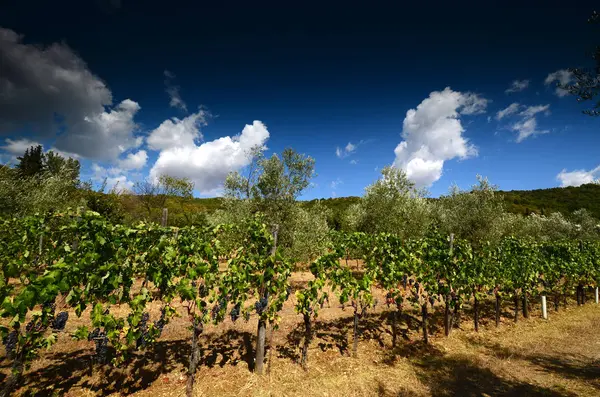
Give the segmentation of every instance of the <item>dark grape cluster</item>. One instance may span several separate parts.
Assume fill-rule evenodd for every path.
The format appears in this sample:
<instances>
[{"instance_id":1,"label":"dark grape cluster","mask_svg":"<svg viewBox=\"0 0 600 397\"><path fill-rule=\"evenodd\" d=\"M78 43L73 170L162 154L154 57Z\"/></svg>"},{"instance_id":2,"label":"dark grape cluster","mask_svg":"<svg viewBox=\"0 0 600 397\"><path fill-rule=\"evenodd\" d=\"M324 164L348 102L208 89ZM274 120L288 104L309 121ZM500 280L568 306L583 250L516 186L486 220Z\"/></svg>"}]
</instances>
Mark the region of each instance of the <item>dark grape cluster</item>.
<instances>
[{"instance_id":1,"label":"dark grape cluster","mask_svg":"<svg viewBox=\"0 0 600 397\"><path fill-rule=\"evenodd\" d=\"M64 329L69 316L68 312L61 312L56 315L56 316L52 322L52 329L59 331L65 330Z\"/></svg>"},{"instance_id":2,"label":"dark grape cluster","mask_svg":"<svg viewBox=\"0 0 600 397\"><path fill-rule=\"evenodd\" d=\"M5 346L7 358L9 359L13 359L18 340L18 335L17 331L13 330L3 339L3 342Z\"/></svg>"},{"instance_id":3,"label":"dark grape cluster","mask_svg":"<svg viewBox=\"0 0 600 397\"><path fill-rule=\"evenodd\" d=\"M148 331L148 327L147 323L150 317L148 312L144 312L138 325L141 332L141 333L140 337L136 340L136 348L145 348L146 346L147 337Z\"/></svg>"},{"instance_id":4,"label":"dark grape cluster","mask_svg":"<svg viewBox=\"0 0 600 397\"><path fill-rule=\"evenodd\" d=\"M263 313L267 306L268 302L268 301L267 297L264 296L260 298L260 300L255 303L255 309L256 311L259 315Z\"/></svg>"},{"instance_id":5,"label":"dark grape cluster","mask_svg":"<svg viewBox=\"0 0 600 397\"><path fill-rule=\"evenodd\" d=\"M430 297L429 300L429 301L431 305L432 306L433 306L435 302L435 298L434 297Z\"/></svg>"},{"instance_id":6,"label":"dark grape cluster","mask_svg":"<svg viewBox=\"0 0 600 397\"><path fill-rule=\"evenodd\" d=\"M211 311L211 317L214 321L218 317L219 313L226 309L227 305L227 300L225 299L221 299L214 305Z\"/></svg>"},{"instance_id":7,"label":"dark grape cluster","mask_svg":"<svg viewBox=\"0 0 600 397\"><path fill-rule=\"evenodd\" d=\"M407 275L404 275L403 278L403 286L406 290L407 286L408 279Z\"/></svg>"},{"instance_id":8,"label":"dark grape cluster","mask_svg":"<svg viewBox=\"0 0 600 397\"><path fill-rule=\"evenodd\" d=\"M208 296L208 289L205 284L201 284L199 287L199 295L200 297L204 297Z\"/></svg>"},{"instance_id":9,"label":"dark grape cluster","mask_svg":"<svg viewBox=\"0 0 600 397\"><path fill-rule=\"evenodd\" d=\"M48 310L51 314L52 318L54 315L56 306L54 302L50 301L43 303L42 308L44 310Z\"/></svg>"},{"instance_id":10,"label":"dark grape cluster","mask_svg":"<svg viewBox=\"0 0 600 397\"><path fill-rule=\"evenodd\" d=\"M154 327L158 329L158 336L159 338L162 333L163 329L166 324L166 309L163 307L161 310L161 316L158 321L154 321Z\"/></svg>"},{"instance_id":11,"label":"dark grape cluster","mask_svg":"<svg viewBox=\"0 0 600 397\"><path fill-rule=\"evenodd\" d=\"M286 289L286 293L285 298L286 302L288 300L291 293L292 288L290 287L292 286L288 286Z\"/></svg>"},{"instance_id":12,"label":"dark grape cluster","mask_svg":"<svg viewBox=\"0 0 600 397\"><path fill-rule=\"evenodd\" d=\"M194 289L195 288L197 287L197 283L194 279L191 283L191 285Z\"/></svg>"},{"instance_id":13,"label":"dark grape cluster","mask_svg":"<svg viewBox=\"0 0 600 397\"><path fill-rule=\"evenodd\" d=\"M102 364L106 363L108 348L108 340L106 332L100 330L100 328L95 328L92 332L88 334L88 340L91 341L93 340L95 343L95 358L98 363Z\"/></svg>"},{"instance_id":14,"label":"dark grape cluster","mask_svg":"<svg viewBox=\"0 0 600 397\"><path fill-rule=\"evenodd\" d=\"M230 315L232 322L236 322L240 315L241 304L239 303L237 303L232 310L231 309Z\"/></svg>"}]
</instances>

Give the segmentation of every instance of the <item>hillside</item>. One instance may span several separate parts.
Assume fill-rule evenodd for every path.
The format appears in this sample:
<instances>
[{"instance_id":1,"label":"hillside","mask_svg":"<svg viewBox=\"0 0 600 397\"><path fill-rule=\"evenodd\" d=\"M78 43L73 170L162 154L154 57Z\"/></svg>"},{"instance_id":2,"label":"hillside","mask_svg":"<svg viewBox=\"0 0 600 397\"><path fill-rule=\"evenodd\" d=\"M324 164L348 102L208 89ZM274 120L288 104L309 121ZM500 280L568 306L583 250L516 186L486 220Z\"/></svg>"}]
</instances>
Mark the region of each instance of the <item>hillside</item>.
<instances>
[{"instance_id":1,"label":"hillside","mask_svg":"<svg viewBox=\"0 0 600 397\"><path fill-rule=\"evenodd\" d=\"M600 184L587 184L579 187L573 187L542 189L523 191L501 191L500 193L504 196L508 211L520 214L528 214L532 212L540 214L549 214L553 212L560 212L566 215L582 208L589 210L595 218L600 218ZM194 213L211 213L221 207L222 198L196 198L182 203L170 198L167 205L171 214L175 216ZM319 202L332 210L331 224L334 225L339 222L340 216L349 206L358 202L361 198L354 196L336 198L318 199L303 201L303 205L309 208L315 205ZM125 196L122 200L125 212L133 218L138 218L144 215L145 210L139 203L130 196ZM156 217L160 218L160 214L156 213Z\"/></svg>"}]
</instances>

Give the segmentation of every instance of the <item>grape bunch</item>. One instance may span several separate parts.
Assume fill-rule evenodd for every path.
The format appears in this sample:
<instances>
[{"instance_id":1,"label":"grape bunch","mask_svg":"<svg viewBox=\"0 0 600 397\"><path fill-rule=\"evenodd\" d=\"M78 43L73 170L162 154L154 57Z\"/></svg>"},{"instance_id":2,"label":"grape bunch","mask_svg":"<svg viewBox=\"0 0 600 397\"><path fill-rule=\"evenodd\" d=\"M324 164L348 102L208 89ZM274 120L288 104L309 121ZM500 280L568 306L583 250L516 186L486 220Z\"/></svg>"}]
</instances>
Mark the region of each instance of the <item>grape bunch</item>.
<instances>
[{"instance_id":1,"label":"grape bunch","mask_svg":"<svg viewBox=\"0 0 600 397\"><path fill-rule=\"evenodd\" d=\"M162 333L163 329L166 324L166 318L165 320L166 314L166 309L163 307L161 310L161 316L159 320L155 321L154 322L154 327L158 329L159 331L158 336L159 338Z\"/></svg>"},{"instance_id":2,"label":"grape bunch","mask_svg":"<svg viewBox=\"0 0 600 397\"><path fill-rule=\"evenodd\" d=\"M201 284L199 287L199 295L200 297L204 297L208 296L208 289L205 284Z\"/></svg>"},{"instance_id":3,"label":"grape bunch","mask_svg":"<svg viewBox=\"0 0 600 397\"><path fill-rule=\"evenodd\" d=\"M60 312L54 319L52 322L52 329L59 331L65 330L64 329L69 316L68 312Z\"/></svg>"},{"instance_id":4,"label":"grape bunch","mask_svg":"<svg viewBox=\"0 0 600 397\"><path fill-rule=\"evenodd\" d=\"M149 319L149 313L145 312L144 312L138 325L141 332L141 333L140 337L136 340L136 347L137 349L146 347L147 336L148 332L148 327L147 323Z\"/></svg>"},{"instance_id":5,"label":"grape bunch","mask_svg":"<svg viewBox=\"0 0 600 397\"><path fill-rule=\"evenodd\" d=\"M408 278L407 275L404 275L403 277L403 281L402 279L404 289L408 288L407 287Z\"/></svg>"},{"instance_id":6,"label":"grape bunch","mask_svg":"<svg viewBox=\"0 0 600 397\"><path fill-rule=\"evenodd\" d=\"M3 342L5 346L7 358L9 359L13 359L14 357L15 350L18 340L18 335L17 331L13 330L3 339Z\"/></svg>"},{"instance_id":7,"label":"grape bunch","mask_svg":"<svg viewBox=\"0 0 600 397\"><path fill-rule=\"evenodd\" d=\"M232 310L231 309L230 315L232 322L236 322L240 315L241 304L239 303L238 302Z\"/></svg>"},{"instance_id":8,"label":"grape bunch","mask_svg":"<svg viewBox=\"0 0 600 397\"><path fill-rule=\"evenodd\" d=\"M43 328L43 324L39 321L36 321L35 319L33 320L32 320L26 324L26 332L41 332Z\"/></svg>"},{"instance_id":9,"label":"grape bunch","mask_svg":"<svg viewBox=\"0 0 600 397\"><path fill-rule=\"evenodd\" d=\"M105 364L106 363L108 347L108 340L106 332L100 330L100 328L96 328L88 334L88 341L94 341L95 345L95 357L97 362L101 364Z\"/></svg>"},{"instance_id":10,"label":"grape bunch","mask_svg":"<svg viewBox=\"0 0 600 397\"><path fill-rule=\"evenodd\" d=\"M214 320L218 317L221 312L226 309L227 305L227 301L226 299L222 299L218 301L218 303L213 306L211 313L211 318Z\"/></svg>"},{"instance_id":11,"label":"grape bunch","mask_svg":"<svg viewBox=\"0 0 600 397\"><path fill-rule=\"evenodd\" d=\"M52 301L47 301L42 305L42 309L44 310L48 310L51 314L52 317L54 317L55 309L56 306L54 302Z\"/></svg>"},{"instance_id":12,"label":"grape bunch","mask_svg":"<svg viewBox=\"0 0 600 397\"><path fill-rule=\"evenodd\" d=\"M429 299L429 301L431 305L432 306L433 306L435 302L435 299L432 295Z\"/></svg>"},{"instance_id":13,"label":"grape bunch","mask_svg":"<svg viewBox=\"0 0 600 397\"><path fill-rule=\"evenodd\" d=\"M255 309L257 313L259 315L263 313L267 306L268 302L268 300L266 296L264 296L260 298L260 300L255 303Z\"/></svg>"},{"instance_id":14,"label":"grape bunch","mask_svg":"<svg viewBox=\"0 0 600 397\"><path fill-rule=\"evenodd\" d=\"M94 339L96 346L95 350L95 354L97 362L101 364L105 364L107 359L108 354L108 339L105 332L99 332L98 336Z\"/></svg>"}]
</instances>

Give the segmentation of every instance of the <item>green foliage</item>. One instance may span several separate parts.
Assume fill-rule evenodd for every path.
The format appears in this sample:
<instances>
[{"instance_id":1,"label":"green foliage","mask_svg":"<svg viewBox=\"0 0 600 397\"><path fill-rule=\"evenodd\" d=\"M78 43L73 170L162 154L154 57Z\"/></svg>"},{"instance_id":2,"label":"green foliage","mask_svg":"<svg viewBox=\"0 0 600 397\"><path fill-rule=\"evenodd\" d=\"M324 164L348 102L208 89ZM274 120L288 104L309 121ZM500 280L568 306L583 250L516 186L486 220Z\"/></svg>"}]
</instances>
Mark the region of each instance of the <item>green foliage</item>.
<instances>
[{"instance_id":1,"label":"green foliage","mask_svg":"<svg viewBox=\"0 0 600 397\"><path fill-rule=\"evenodd\" d=\"M24 156L17 157L18 163L16 166L16 168L20 177L30 177L41 173L46 171L45 157L41 145L36 145L38 146L33 146L27 149L23 155Z\"/></svg>"}]
</instances>

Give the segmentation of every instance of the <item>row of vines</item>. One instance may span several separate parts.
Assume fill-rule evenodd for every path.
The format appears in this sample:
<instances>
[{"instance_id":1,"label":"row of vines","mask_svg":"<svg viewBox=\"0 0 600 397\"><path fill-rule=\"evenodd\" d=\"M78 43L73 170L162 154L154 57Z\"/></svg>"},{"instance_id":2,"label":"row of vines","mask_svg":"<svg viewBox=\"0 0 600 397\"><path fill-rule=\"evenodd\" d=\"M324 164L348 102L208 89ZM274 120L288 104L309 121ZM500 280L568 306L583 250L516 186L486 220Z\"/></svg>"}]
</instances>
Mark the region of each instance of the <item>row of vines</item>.
<instances>
[{"instance_id":1,"label":"row of vines","mask_svg":"<svg viewBox=\"0 0 600 397\"><path fill-rule=\"evenodd\" d=\"M189 319L190 345L187 393L191 396L200 353L199 338L207 324L217 324L229 316L231 321L257 319L255 372L263 373L266 328L278 326L282 307L291 294L290 277L294 265L277 250L277 230L266 226L259 217L246 224L219 226L215 228L171 228L148 224L133 226L113 225L91 211L73 211L0 221L0 331L8 358L12 363L12 373L3 388L2 395L9 395L42 349L50 349L65 326L70 312L78 316L89 313L89 326L78 327L71 337L93 341L96 347L95 361L99 365L109 364L127 368L135 351L147 349L158 339L174 315ZM556 310L576 290L578 303L584 301L586 287L596 287L600 276L600 243L574 241L539 243L511 237L495 245L485 244L474 246L465 241L442 235L433 230L425 238L408 242L390 234L334 233L329 251L310 263L311 280L295 293L295 309L304 321L305 333L301 349L301 365L306 369L314 322L330 293L336 294L340 304L353 307L354 327L353 351L356 355L360 319L376 304L373 293L376 288L386 291L386 304L391 307L393 344L396 336L396 319L411 306L418 308L422 316L423 339L428 342L428 317L434 305L443 305L445 312L445 333L450 333L464 303L473 302L475 329L479 327L479 304L490 296L495 299L497 325L502 301L515 302L515 322L522 306L525 317L531 300L540 295L552 297ZM240 247L225 249L223 242L233 233L242 237ZM153 300L161 305L161 316L152 320L147 309ZM348 264L348 257L364 260L359 269ZM125 316L110 309L117 306L129 308ZM227 265L219 268L223 258L227 258Z\"/></svg>"}]
</instances>

